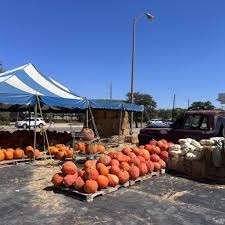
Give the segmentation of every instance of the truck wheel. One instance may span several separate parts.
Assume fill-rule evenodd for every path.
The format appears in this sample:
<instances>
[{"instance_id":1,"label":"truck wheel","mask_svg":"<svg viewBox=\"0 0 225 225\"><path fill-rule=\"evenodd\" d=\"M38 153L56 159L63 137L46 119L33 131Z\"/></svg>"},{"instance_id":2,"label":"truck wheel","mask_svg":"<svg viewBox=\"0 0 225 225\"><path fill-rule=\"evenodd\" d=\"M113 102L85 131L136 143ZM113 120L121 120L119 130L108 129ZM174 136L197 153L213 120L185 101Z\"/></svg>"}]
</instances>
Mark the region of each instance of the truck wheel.
<instances>
[{"instance_id":1,"label":"truck wheel","mask_svg":"<svg viewBox=\"0 0 225 225\"><path fill-rule=\"evenodd\" d=\"M27 129L28 125L27 127L27 124L23 124L23 129Z\"/></svg>"}]
</instances>

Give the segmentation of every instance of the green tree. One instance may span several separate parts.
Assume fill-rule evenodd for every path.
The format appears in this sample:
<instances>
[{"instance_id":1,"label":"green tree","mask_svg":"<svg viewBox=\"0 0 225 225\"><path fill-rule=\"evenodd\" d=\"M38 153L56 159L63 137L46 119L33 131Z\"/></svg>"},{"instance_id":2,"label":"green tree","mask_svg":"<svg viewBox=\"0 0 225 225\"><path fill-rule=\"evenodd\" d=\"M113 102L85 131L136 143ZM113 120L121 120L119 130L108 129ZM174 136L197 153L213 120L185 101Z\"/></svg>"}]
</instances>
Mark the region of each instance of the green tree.
<instances>
[{"instance_id":1,"label":"green tree","mask_svg":"<svg viewBox=\"0 0 225 225\"><path fill-rule=\"evenodd\" d=\"M206 109L210 110L215 109L215 106L209 101L204 102L200 101L196 101L195 103L194 101L191 105L191 108L194 109Z\"/></svg>"},{"instance_id":2,"label":"green tree","mask_svg":"<svg viewBox=\"0 0 225 225\"><path fill-rule=\"evenodd\" d=\"M0 112L0 125L9 125L10 121L10 113L8 112Z\"/></svg>"},{"instance_id":3,"label":"green tree","mask_svg":"<svg viewBox=\"0 0 225 225\"><path fill-rule=\"evenodd\" d=\"M141 105L143 105L145 109L146 114L144 116L144 121L146 121L151 118L154 118L155 112L156 106L157 108L157 103L151 95L139 92L134 92L134 104ZM134 120L136 124L136 128L138 123L139 122L141 121L141 113L135 112L134 115ZM130 103L131 101L131 94L129 91L126 95L126 102Z\"/></svg>"}]
</instances>

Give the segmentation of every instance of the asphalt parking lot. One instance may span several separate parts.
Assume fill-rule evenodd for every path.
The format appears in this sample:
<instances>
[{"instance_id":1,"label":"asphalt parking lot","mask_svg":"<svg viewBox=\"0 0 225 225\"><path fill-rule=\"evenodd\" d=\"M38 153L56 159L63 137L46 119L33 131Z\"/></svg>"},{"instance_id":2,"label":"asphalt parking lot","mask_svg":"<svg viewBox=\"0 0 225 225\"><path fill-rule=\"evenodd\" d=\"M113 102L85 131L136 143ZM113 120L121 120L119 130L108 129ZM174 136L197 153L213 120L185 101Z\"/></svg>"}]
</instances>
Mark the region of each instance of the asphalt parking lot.
<instances>
[{"instance_id":1,"label":"asphalt parking lot","mask_svg":"<svg viewBox=\"0 0 225 225\"><path fill-rule=\"evenodd\" d=\"M134 225L138 224L165 225L183 224L181 225L200 224L225 224L225 184L220 184L194 181L168 174L153 178L128 188L122 188L115 192L95 198L92 203L87 203L62 194L53 192L50 181L52 175L58 170L58 166L51 166L46 164L39 165L22 164L3 168L0 168L0 202L0 224L5 225L18 224L16 225L33 224L97 224Z\"/></svg>"}]
</instances>

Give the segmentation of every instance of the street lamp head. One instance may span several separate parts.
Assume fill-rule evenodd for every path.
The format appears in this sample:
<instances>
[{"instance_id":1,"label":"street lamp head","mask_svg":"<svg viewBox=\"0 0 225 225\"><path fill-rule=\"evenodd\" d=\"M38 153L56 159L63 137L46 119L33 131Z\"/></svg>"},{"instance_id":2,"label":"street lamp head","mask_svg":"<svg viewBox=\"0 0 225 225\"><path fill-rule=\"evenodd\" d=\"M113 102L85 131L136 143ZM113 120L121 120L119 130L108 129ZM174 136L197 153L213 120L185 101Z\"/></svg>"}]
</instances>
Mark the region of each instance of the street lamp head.
<instances>
[{"instance_id":1,"label":"street lamp head","mask_svg":"<svg viewBox=\"0 0 225 225\"><path fill-rule=\"evenodd\" d=\"M152 21L155 17L149 13L144 13L146 16L148 20Z\"/></svg>"}]
</instances>

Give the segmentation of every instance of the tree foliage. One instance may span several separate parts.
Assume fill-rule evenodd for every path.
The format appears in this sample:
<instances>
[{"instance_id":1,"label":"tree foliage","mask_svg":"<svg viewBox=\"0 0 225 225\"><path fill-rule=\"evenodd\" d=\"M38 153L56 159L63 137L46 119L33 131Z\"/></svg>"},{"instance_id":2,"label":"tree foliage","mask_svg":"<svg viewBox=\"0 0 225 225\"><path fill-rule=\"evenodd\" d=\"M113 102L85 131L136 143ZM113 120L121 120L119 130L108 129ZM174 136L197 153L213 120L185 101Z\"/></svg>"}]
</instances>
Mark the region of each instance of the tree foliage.
<instances>
[{"instance_id":1,"label":"tree foliage","mask_svg":"<svg viewBox=\"0 0 225 225\"><path fill-rule=\"evenodd\" d=\"M155 110L157 106L157 103L151 95L142 93L140 92L134 92L134 104L141 105L143 105L145 109L145 113L144 116L143 121L147 121L150 118L154 117L155 113ZM137 127L137 123L141 121L142 114L138 112L135 112L134 115L134 120L136 124L136 128ZM131 101L131 94L130 92L126 94L126 102L130 103Z\"/></svg>"},{"instance_id":2,"label":"tree foliage","mask_svg":"<svg viewBox=\"0 0 225 225\"><path fill-rule=\"evenodd\" d=\"M204 102L202 101L196 101L195 103L194 101L191 105L191 108L194 109L206 109L210 110L215 109L215 106L209 101Z\"/></svg>"},{"instance_id":3,"label":"tree foliage","mask_svg":"<svg viewBox=\"0 0 225 225\"><path fill-rule=\"evenodd\" d=\"M138 92L134 92L134 104L140 105L144 105L146 111L147 110L151 110L156 108L157 106L157 104L153 97L151 95ZM131 101L131 94L130 92L126 94L127 99L125 100L130 103Z\"/></svg>"}]
</instances>

